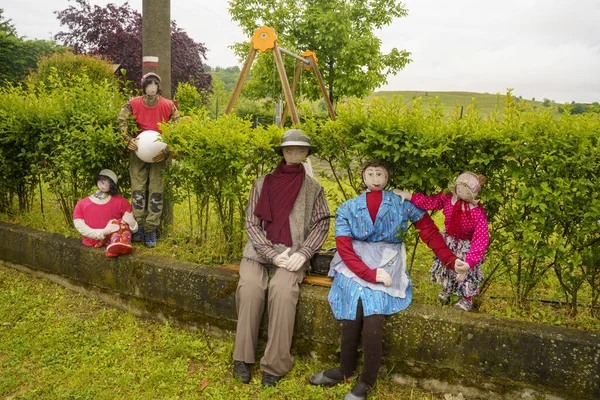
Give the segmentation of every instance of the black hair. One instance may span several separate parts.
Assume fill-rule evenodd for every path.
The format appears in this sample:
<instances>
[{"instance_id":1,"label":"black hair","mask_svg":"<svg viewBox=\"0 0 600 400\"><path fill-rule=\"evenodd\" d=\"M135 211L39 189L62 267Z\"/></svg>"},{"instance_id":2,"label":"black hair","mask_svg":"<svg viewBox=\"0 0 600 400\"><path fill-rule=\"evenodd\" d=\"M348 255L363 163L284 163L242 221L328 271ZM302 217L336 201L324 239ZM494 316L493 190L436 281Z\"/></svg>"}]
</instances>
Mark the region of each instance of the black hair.
<instances>
[{"instance_id":1,"label":"black hair","mask_svg":"<svg viewBox=\"0 0 600 400\"><path fill-rule=\"evenodd\" d=\"M160 86L160 81L156 76L150 75L152 76L149 76L145 79L144 80L142 84L142 94L145 95L146 93L146 88L150 83L154 82L158 85L157 95L162 95L162 92Z\"/></svg>"},{"instance_id":2,"label":"black hair","mask_svg":"<svg viewBox=\"0 0 600 400\"><path fill-rule=\"evenodd\" d=\"M119 189L117 184L109 177L105 175L98 175L95 179L96 186L101 177L102 178L104 178L108 180L110 184L110 188L109 189L108 194L112 195L116 195L118 193Z\"/></svg>"}]
</instances>

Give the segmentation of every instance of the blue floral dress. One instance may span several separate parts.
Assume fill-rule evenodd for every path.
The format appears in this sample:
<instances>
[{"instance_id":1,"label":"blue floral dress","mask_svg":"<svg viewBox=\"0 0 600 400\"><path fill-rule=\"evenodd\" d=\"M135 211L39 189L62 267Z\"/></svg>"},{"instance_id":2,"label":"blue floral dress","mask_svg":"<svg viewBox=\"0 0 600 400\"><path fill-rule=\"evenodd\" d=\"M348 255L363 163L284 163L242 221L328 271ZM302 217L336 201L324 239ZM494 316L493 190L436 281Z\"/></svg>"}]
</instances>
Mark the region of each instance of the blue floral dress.
<instances>
[{"instance_id":1,"label":"blue floral dress","mask_svg":"<svg viewBox=\"0 0 600 400\"><path fill-rule=\"evenodd\" d=\"M400 234L407 230L409 221L414 223L422 218L425 212L415 206L409 201L403 201L391 191L384 190L382 194L382 200L374 223L367 209L366 192L357 197L343 203L338 209L336 215L335 236L349 236L355 241L371 243L388 242L392 248L401 245L404 254L404 247ZM403 275L407 285L403 291L404 297L389 294L383 284L373 284L362 279L352 273L348 273L347 268L342 262L344 273L340 272L339 264L340 260L339 255L333 258L329 276L334 277L328 299L335 318L339 320L355 320L358 299L361 299L365 316L376 314L392 315L408 307L412 300L412 286L408 275L404 269ZM380 267L371 265L367 264L371 268ZM402 262L406 262L404 256Z\"/></svg>"}]
</instances>

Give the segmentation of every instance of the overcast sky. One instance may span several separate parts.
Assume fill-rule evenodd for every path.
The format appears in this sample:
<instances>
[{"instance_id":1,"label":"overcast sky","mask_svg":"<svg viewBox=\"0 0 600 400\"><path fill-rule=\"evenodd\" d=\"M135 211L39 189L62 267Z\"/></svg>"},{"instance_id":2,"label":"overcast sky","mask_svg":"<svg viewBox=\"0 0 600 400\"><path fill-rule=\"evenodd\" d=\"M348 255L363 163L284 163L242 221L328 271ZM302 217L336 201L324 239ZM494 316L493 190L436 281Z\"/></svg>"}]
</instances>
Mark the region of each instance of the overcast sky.
<instances>
[{"instance_id":1,"label":"overcast sky","mask_svg":"<svg viewBox=\"0 0 600 400\"><path fill-rule=\"evenodd\" d=\"M388 84L380 90L463 91L504 93L508 87L514 88L514 95L539 99L547 98L560 102L591 102L600 100L600 0L453 0L405 0L405 4L409 11L408 17L395 20L392 24L378 32L385 52L394 47L411 51L413 62L397 75L388 77ZM228 47L235 42L246 40L237 24L230 20L226 0L171 0L171 18L196 41L204 43L209 50L207 63L212 66L241 65ZM29 38L48 39L62 29L52 11L66 9L69 4L68 0L2 0L5 18L11 18L19 35ZM92 4L104 5L111 2L121 5L124 1L90 0ZM141 12L142 0L130 0L131 7Z\"/></svg>"}]
</instances>

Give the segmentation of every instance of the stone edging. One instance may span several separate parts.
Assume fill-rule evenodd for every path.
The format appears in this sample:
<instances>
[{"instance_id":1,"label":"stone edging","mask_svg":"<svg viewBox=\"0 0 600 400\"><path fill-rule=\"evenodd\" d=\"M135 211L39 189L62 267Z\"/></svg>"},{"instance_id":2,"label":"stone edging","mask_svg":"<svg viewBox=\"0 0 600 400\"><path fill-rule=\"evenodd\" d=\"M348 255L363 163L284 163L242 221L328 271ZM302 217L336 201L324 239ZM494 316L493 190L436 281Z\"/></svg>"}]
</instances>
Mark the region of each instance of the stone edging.
<instances>
[{"instance_id":1,"label":"stone edging","mask_svg":"<svg viewBox=\"0 0 600 400\"><path fill-rule=\"evenodd\" d=\"M478 397L493 398L511 398L518 393L527 393L528 388L551 397L557 396L578 399L600 399L600 336L589 332L459 312L432 306L413 304L406 311L387 318L384 329L384 352L387 366L394 366L395 379L401 382L428 385L431 390L449 390L453 386ZM187 326L207 326L233 332L236 320L235 293L238 277L233 271L163 258L131 255L108 259L102 250L86 248L78 240L6 223L0 223L0 260L42 275L66 285L106 299L113 299L112 304L160 319L172 319ZM302 284L294 337L295 352L336 360L335 349L340 345L340 324L333 318L327 302L327 288Z\"/></svg>"}]
</instances>

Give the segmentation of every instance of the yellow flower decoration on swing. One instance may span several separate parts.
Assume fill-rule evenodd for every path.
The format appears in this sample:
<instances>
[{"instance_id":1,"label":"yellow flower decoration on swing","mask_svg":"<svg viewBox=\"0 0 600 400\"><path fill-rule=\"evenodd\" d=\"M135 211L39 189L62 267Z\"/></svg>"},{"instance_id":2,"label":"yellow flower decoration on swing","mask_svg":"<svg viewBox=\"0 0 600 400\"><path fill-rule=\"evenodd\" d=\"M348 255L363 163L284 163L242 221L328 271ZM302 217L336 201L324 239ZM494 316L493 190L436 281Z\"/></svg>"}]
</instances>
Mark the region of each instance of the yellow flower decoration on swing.
<instances>
[{"instance_id":1,"label":"yellow flower decoration on swing","mask_svg":"<svg viewBox=\"0 0 600 400\"><path fill-rule=\"evenodd\" d=\"M315 63L319 62L316 56L316 53L309 50L303 51L300 55L306 58L314 57ZM312 69L312 65L308 65L310 66L305 66L304 69L308 71L308 70Z\"/></svg>"},{"instance_id":2,"label":"yellow flower decoration on swing","mask_svg":"<svg viewBox=\"0 0 600 400\"><path fill-rule=\"evenodd\" d=\"M266 26L262 26L254 31L252 39L253 46L255 50L259 50L264 53L268 50L273 49L277 40L277 36L274 29Z\"/></svg>"}]
</instances>

